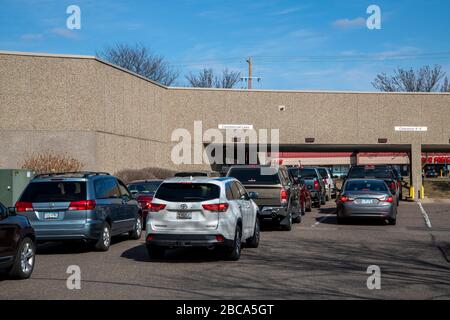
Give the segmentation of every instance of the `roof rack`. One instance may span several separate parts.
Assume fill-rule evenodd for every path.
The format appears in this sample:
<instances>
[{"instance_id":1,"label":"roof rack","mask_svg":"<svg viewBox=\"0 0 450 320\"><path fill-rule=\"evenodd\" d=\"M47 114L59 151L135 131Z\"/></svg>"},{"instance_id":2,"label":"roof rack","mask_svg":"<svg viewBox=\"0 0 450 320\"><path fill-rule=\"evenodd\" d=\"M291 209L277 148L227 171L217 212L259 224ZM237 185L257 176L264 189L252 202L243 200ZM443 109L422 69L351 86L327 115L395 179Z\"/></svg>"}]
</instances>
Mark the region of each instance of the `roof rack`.
<instances>
[{"instance_id":1,"label":"roof rack","mask_svg":"<svg viewBox=\"0 0 450 320\"><path fill-rule=\"evenodd\" d=\"M49 177L62 176L79 175L83 178L86 178L90 176L106 175L110 175L109 173L103 172L80 171L79 171L77 172L65 172L49 173L39 174L34 177L35 178Z\"/></svg>"}]
</instances>

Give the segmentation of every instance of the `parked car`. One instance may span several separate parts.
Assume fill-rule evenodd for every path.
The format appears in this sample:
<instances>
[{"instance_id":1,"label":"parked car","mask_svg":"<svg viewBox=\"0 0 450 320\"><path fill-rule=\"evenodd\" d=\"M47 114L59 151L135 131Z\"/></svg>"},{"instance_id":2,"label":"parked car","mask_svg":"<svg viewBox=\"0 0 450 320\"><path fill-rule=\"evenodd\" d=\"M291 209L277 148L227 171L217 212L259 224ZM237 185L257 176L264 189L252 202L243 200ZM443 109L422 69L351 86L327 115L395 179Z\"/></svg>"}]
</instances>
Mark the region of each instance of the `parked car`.
<instances>
[{"instance_id":1,"label":"parked car","mask_svg":"<svg viewBox=\"0 0 450 320\"><path fill-rule=\"evenodd\" d=\"M151 179L153 180L144 180L134 181L128 184L127 186L130 191L138 202L140 206L142 211L142 216L143 226L144 230L146 225L146 220L148 215L150 204L157 189L164 180Z\"/></svg>"},{"instance_id":2,"label":"parked car","mask_svg":"<svg viewBox=\"0 0 450 320\"><path fill-rule=\"evenodd\" d=\"M337 200L337 219L338 223L343 223L345 219L352 218L382 218L386 220L392 225L396 225L397 213L397 206L395 202L395 195L393 195L384 180L366 179L349 179L344 184L340 194Z\"/></svg>"},{"instance_id":3,"label":"parked car","mask_svg":"<svg viewBox=\"0 0 450 320\"><path fill-rule=\"evenodd\" d=\"M191 177L189 176L196 177L220 177L220 173L219 172L209 171L181 171L183 172L179 172L175 173L174 177Z\"/></svg>"},{"instance_id":4,"label":"parked car","mask_svg":"<svg viewBox=\"0 0 450 320\"><path fill-rule=\"evenodd\" d=\"M397 180L392 170L391 166L387 165L357 165L350 168L348 174L344 179L343 184L348 179L379 179L384 180L389 188L391 193L394 195L396 204L399 205L399 188Z\"/></svg>"},{"instance_id":5,"label":"parked car","mask_svg":"<svg viewBox=\"0 0 450 320\"><path fill-rule=\"evenodd\" d=\"M307 187L311 194L312 200L314 204L319 209L321 206L326 204L326 198L325 185L323 180L320 174L316 168L298 168L298 174L299 178L303 179Z\"/></svg>"},{"instance_id":6,"label":"parked car","mask_svg":"<svg viewBox=\"0 0 450 320\"><path fill-rule=\"evenodd\" d=\"M336 184L330 171L328 168L324 168L318 167L317 169L323 180L325 186L326 200L328 201L332 199L332 198L336 198L337 192Z\"/></svg>"},{"instance_id":7,"label":"parked car","mask_svg":"<svg viewBox=\"0 0 450 320\"><path fill-rule=\"evenodd\" d=\"M235 178L240 181L247 190L258 193L259 197L255 201L259 207L260 216L262 220L269 220L279 225L283 230L290 231L292 227L292 223L301 223L301 210L298 187L293 182L290 178L287 168L284 166L260 166L253 165L249 166L232 166L226 176Z\"/></svg>"},{"instance_id":8,"label":"parked car","mask_svg":"<svg viewBox=\"0 0 450 320\"><path fill-rule=\"evenodd\" d=\"M123 183L115 177L106 173L88 172L77 172L73 173L58 173L38 175L29 183L16 204L18 214L25 216L29 219L36 232L36 240L44 241L83 240L92 243L97 250L104 251L109 250L112 236L124 233L128 233L131 239L139 239L142 231L142 213L137 202Z\"/></svg>"},{"instance_id":9,"label":"parked car","mask_svg":"<svg viewBox=\"0 0 450 320\"><path fill-rule=\"evenodd\" d=\"M238 260L241 254L242 242L246 242L247 246L256 248L259 244L260 232L258 214L258 207L253 200L258 196L254 193L248 193L245 189L235 178L173 178L164 181L158 189L150 206L150 212L147 224L146 244L148 253L151 258L163 258L166 249L172 247L213 247L221 249L226 259L233 260Z\"/></svg>"},{"instance_id":10,"label":"parked car","mask_svg":"<svg viewBox=\"0 0 450 320\"><path fill-rule=\"evenodd\" d=\"M298 185L299 193L301 208L302 215L304 215L306 211L307 212L311 212L313 204L312 203L312 198L311 193L306 184L304 179L303 178L299 178L299 175L298 168L289 168L289 173L292 178L297 185Z\"/></svg>"},{"instance_id":11,"label":"parked car","mask_svg":"<svg viewBox=\"0 0 450 320\"><path fill-rule=\"evenodd\" d=\"M35 257L36 247L34 230L26 217L16 215L14 208L8 209L0 203L0 270L8 272L10 277L20 279L26 279L31 276L35 265Z\"/></svg>"}]
</instances>

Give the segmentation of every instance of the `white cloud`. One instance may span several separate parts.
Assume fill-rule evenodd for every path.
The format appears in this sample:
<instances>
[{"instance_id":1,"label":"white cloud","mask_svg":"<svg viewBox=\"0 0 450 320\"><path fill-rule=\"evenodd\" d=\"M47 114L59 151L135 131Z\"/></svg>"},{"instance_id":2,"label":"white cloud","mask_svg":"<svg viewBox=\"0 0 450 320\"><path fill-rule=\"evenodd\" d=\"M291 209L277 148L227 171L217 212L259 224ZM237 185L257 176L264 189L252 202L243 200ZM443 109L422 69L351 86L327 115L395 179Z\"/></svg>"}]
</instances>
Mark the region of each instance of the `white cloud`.
<instances>
[{"instance_id":1,"label":"white cloud","mask_svg":"<svg viewBox=\"0 0 450 320\"><path fill-rule=\"evenodd\" d=\"M359 18L351 19L346 18L344 19L340 19L333 22L333 26L340 28L350 28L361 27L366 26L366 19L365 19L362 17L357 17Z\"/></svg>"},{"instance_id":2,"label":"white cloud","mask_svg":"<svg viewBox=\"0 0 450 320\"><path fill-rule=\"evenodd\" d=\"M42 34L38 33L34 34L30 33L31 34L24 34L20 36L21 40L28 41L36 41L43 40L44 38L44 36Z\"/></svg>"},{"instance_id":3,"label":"white cloud","mask_svg":"<svg viewBox=\"0 0 450 320\"><path fill-rule=\"evenodd\" d=\"M71 39L77 39L79 38L79 34L77 32L64 28L55 28L51 30L51 33L60 36L64 38Z\"/></svg>"}]
</instances>

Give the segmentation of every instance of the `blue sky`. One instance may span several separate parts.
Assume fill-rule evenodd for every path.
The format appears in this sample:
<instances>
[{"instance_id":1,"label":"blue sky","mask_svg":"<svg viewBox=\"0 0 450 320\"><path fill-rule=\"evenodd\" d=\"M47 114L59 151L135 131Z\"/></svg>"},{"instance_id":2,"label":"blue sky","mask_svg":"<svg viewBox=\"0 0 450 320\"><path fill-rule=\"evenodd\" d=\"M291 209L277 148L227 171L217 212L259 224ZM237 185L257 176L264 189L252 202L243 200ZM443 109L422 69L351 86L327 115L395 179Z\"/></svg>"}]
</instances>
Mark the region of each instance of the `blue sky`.
<instances>
[{"instance_id":1,"label":"blue sky","mask_svg":"<svg viewBox=\"0 0 450 320\"><path fill-rule=\"evenodd\" d=\"M370 83L378 72L389 72L396 67L416 67L426 64L441 64L450 75L450 1L444 0L345 0L302 1L288 0L165 0L132 1L96 0L71 1L29 0L0 0L0 50L77 54L93 55L104 46L120 42L134 43L139 42L151 48L153 52L164 56L181 73L177 85L185 85L184 75L207 66L219 71L226 67L247 74L246 58L252 55L254 62L254 75L262 77L262 81L254 86L264 89L341 90L370 91L374 90ZM382 30L369 30L365 23L367 6L375 3L382 9ZM81 8L81 30L70 31L66 27L66 8L73 4Z\"/></svg>"}]
</instances>

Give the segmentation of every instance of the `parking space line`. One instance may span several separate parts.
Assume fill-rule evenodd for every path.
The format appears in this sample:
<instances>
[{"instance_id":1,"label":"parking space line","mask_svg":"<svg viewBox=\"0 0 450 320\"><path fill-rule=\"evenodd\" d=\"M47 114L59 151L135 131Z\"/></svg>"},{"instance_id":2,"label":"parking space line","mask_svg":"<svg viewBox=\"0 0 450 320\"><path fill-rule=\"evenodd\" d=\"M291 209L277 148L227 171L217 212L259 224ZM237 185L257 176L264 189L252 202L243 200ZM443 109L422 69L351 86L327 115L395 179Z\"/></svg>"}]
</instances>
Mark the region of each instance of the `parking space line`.
<instances>
[{"instance_id":1,"label":"parking space line","mask_svg":"<svg viewBox=\"0 0 450 320\"><path fill-rule=\"evenodd\" d=\"M334 215L335 214L327 214L327 215L323 217L318 221L311 226L313 228L314 228L320 224L320 223L324 221L328 218Z\"/></svg>"},{"instance_id":2,"label":"parking space line","mask_svg":"<svg viewBox=\"0 0 450 320\"><path fill-rule=\"evenodd\" d=\"M427 213L423 207L422 203L420 202L418 202L418 205L424 218L426 224L428 228L432 228L431 222Z\"/></svg>"}]
</instances>

